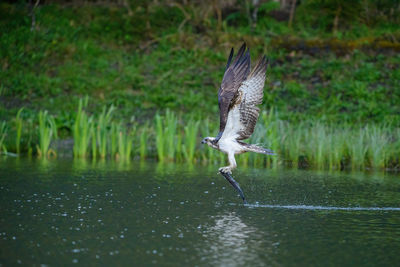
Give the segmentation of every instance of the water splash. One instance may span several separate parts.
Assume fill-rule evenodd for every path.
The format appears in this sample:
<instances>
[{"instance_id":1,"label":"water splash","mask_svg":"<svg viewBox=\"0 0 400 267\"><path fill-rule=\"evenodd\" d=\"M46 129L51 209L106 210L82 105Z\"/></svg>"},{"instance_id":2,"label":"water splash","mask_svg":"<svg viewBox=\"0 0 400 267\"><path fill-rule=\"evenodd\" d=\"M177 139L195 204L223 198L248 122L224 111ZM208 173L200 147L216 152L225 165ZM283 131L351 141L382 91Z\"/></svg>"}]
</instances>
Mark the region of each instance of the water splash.
<instances>
[{"instance_id":1,"label":"water splash","mask_svg":"<svg viewBox=\"0 0 400 267\"><path fill-rule=\"evenodd\" d=\"M341 211L400 211L400 207L345 207L325 206L303 205L280 205L258 204L245 204L246 207L257 208L283 209L302 210L320 210Z\"/></svg>"}]
</instances>

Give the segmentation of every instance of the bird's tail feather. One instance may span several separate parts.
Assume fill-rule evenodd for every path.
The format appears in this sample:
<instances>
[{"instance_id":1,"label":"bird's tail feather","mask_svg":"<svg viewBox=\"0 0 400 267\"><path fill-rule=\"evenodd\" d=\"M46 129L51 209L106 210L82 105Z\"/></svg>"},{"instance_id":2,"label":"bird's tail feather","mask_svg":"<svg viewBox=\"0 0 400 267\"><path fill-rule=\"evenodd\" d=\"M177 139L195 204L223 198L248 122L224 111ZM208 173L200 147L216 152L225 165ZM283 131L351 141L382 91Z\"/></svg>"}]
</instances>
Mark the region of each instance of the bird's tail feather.
<instances>
[{"instance_id":1,"label":"bird's tail feather","mask_svg":"<svg viewBox=\"0 0 400 267\"><path fill-rule=\"evenodd\" d=\"M256 145L250 144L245 144L247 151L252 152L264 154L271 155L277 155L272 150L261 147Z\"/></svg>"}]
</instances>

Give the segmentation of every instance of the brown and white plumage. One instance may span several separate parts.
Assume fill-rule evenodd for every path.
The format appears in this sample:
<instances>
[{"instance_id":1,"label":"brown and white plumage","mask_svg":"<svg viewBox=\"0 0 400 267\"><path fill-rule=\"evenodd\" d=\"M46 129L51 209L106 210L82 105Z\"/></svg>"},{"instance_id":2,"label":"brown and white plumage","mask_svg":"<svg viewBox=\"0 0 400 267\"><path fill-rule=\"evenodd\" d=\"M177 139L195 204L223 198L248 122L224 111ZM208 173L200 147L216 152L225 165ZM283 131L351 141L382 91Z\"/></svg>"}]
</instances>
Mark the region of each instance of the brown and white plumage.
<instances>
[{"instance_id":1,"label":"brown and white plumage","mask_svg":"<svg viewBox=\"0 0 400 267\"><path fill-rule=\"evenodd\" d=\"M249 50L245 51L246 49L245 43L243 44L235 58L232 64L230 64L233 56L234 51L232 47L228 60L226 68L218 94L218 100L220 112L220 129L219 138L224 130L227 120L228 113L232 102L233 102L237 96L239 88L246 79L249 73L250 69L250 55Z\"/></svg>"},{"instance_id":2,"label":"brown and white plumage","mask_svg":"<svg viewBox=\"0 0 400 267\"><path fill-rule=\"evenodd\" d=\"M233 54L233 49L231 50L226 69L218 95L218 99L220 111L220 132L216 138L210 137L203 139L202 143L206 143L210 146L227 154L230 165L225 167L220 168L220 172L231 173L232 168L236 168L236 163L234 155L250 151L253 152L267 154L273 154L272 151L258 146L245 143L242 140L248 139L254 131L256 125L260 110L257 105L262 104L263 94L263 90L266 76L267 62L265 56L261 58L250 73L250 52L243 43L231 65Z\"/></svg>"}]
</instances>

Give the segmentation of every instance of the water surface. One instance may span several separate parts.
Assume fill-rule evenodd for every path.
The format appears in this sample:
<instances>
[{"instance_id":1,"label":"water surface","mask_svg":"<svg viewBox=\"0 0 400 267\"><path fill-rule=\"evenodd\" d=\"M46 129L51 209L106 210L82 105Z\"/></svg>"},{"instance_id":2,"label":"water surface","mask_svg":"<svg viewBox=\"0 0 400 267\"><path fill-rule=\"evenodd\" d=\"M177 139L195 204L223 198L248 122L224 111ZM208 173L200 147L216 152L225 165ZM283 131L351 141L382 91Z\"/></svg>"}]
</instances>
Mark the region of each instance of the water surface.
<instances>
[{"instance_id":1,"label":"water surface","mask_svg":"<svg viewBox=\"0 0 400 267\"><path fill-rule=\"evenodd\" d=\"M218 166L160 164L148 162L126 164L115 162L95 162L63 159L48 161L8 158L0 158L0 263L6 266L19 264L70 265L109 265L222 266L267 266L358 265L397 265L400 259L400 177L394 174L374 173L334 173L298 170L242 169L233 174L246 194L249 205L243 205L237 194L224 178L217 174Z\"/></svg>"}]
</instances>

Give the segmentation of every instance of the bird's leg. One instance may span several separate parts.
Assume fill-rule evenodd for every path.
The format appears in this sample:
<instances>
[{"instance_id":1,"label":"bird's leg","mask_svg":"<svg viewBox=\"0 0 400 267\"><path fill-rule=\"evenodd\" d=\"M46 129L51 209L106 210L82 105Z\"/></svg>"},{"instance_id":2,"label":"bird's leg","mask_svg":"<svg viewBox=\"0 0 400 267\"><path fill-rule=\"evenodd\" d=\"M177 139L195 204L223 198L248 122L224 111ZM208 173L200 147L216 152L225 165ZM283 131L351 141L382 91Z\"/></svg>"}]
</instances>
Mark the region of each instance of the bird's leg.
<instances>
[{"instance_id":1,"label":"bird's leg","mask_svg":"<svg viewBox=\"0 0 400 267\"><path fill-rule=\"evenodd\" d=\"M227 166L219 168L219 172L228 173L228 174L232 174L232 170L236 168L237 167L234 155L234 153L229 153L228 156L229 166Z\"/></svg>"}]
</instances>

